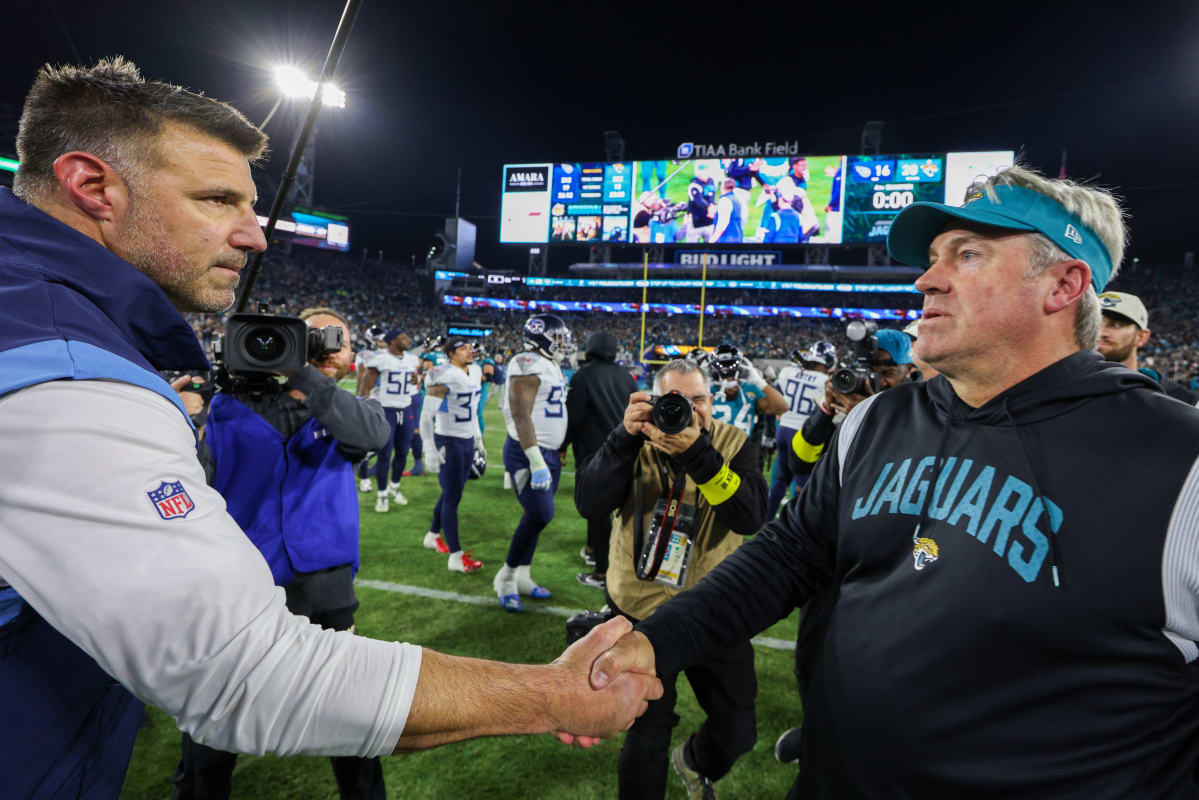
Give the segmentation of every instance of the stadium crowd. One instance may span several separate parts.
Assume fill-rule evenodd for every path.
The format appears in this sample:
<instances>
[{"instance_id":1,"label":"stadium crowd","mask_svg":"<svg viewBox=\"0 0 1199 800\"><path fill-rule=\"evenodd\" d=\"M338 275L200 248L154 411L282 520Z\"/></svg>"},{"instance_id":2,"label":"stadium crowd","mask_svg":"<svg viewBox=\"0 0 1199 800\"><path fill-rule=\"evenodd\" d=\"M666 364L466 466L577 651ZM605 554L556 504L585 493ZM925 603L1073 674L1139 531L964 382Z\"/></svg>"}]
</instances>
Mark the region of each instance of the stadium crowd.
<instances>
[{"instance_id":1,"label":"stadium crowd","mask_svg":"<svg viewBox=\"0 0 1199 800\"><path fill-rule=\"evenodd\" d=\"M370 326L403 327L416 341L445 332L449 321L471 322L494 331L487 342L489 352L507 356L521 351L524 312L453 307L434 297L432 279L399 262L296 247L289 254L276 249L266 257L253 296L276 313L293 313L333 297L351 321L356 339L364 340ZM1117 275L1113 289L1142 297L1153 318L1152 336L1141 352L1142 363L1188 387L1199 387L1199 326L1193 310L1199 306L1199 287L1188 281L1183 265L1139 266ZM792 349L818 339L831 340L845 357L849 351L842 320L799 318L736 318L710 315L704 319L704 343L735 343L750 359L786 359ZM711 304L881 308L906 310L920 307L921 295L910 293L879 293L803 292L737 289L707 291L705 300ZM579 344L592 332L603 331L617 337L621 361L636 361L641 337L641 320L637 314L557 312L570 325ZM508 283L471 290L474 295L512 299L641 301L641 290L562 287L543 289ZM694 344L698 321L696 315L647 315L644 345ZM210 349L227 315L188 315L206 349ZM649 302L698 303L698 291L654 289L647 294ZM446 293L453 295L465 288L460 286Z\"/></svg>"}]
</instances>

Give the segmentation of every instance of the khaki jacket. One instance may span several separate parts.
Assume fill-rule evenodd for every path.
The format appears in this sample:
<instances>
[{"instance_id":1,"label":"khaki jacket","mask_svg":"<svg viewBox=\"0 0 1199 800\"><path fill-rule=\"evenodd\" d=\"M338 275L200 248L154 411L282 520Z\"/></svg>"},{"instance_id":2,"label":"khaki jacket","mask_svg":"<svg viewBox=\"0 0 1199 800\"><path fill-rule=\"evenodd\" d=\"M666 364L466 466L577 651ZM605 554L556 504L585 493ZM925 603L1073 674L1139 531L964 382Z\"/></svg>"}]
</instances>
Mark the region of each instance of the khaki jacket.
<instances>
[{"instance_id":1,"label":"khaki jacket","mask_svg":"<svg viewBox=\"0 0 1199 800\"><path fill-rule=\"evenodd\" d=\"M719 522L713 510L693 480L687 476L683 502L696 506L696 524L690 564L683 588L674 588L652 581L638 580L635 570L633 522L636 493L631 483L629 493L614 519L611 536L607 588L612 599L621 611L637 619L645 619L662 603L695 584L741 544L743 537ZM665 456L647 443L642 446L638 459L641 475L643 535L648 535L656 501L667 496L671 487L662 483L660 466L665 464ZM748 437L742 430L713 419L710 431L712 443L727 465L741 448Z\"/></svg>"}]
</instances>

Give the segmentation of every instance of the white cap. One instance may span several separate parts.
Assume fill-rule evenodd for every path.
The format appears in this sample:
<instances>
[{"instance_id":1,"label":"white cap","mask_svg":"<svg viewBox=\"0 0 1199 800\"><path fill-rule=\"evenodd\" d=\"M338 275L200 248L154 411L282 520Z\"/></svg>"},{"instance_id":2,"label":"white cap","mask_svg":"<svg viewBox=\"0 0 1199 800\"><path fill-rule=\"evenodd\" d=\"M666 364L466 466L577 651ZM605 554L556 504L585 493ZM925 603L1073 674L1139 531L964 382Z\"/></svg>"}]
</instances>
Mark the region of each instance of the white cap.
<instances>
[{"instance_id":1,"label":"white cap","mask_svg":"<svg viewBox=\"0 0 1199 800\"><path fill-rule=\"evenodd\" d=\"M1111 291L1107 291L1099 296L1101 311L1117 314L1135 323L1140 329L1148 329L1148 313L1142 301L1134 295L1126 293Z\"/></svg>"}]
</instances>

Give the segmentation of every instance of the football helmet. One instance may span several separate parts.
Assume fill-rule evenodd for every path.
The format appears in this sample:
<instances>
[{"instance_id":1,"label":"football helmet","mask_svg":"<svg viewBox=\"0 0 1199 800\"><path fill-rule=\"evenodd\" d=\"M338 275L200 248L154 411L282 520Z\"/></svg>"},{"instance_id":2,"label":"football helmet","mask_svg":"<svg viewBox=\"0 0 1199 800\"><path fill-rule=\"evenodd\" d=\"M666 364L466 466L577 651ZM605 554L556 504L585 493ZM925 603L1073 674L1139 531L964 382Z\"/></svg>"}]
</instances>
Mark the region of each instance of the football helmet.
<instances>
[{"instance_id":1,"label":"football helmet","mask_svg":"<svg viewBox=\"0 0 1199 800\"><path fill-rule=\"evenodd\" d=\"M837 354L835 346L830 342L826 340L820 340L813 343L806 351L802 351L800 358L800 362L818 363L823 365L828 368L835 367L837 360Z\"/></svg>"},{"instance_id":2,"label":"football helmet","mask_svg":"<svg viewBox=\"0 0 1199 800\"><path fill-rule=\"evenodd\" d=\"M711 354L703 348L697 346L688 351L685 357L686 359L695 363L702 368L706 370Z\"/></svg>"},{"instance_id":3,"label":"football helmet","mask_svg":"<svg viewBox=\"0 0 1199 800\"><path fill-rule=\"evenodd\" d=\"M738 381L743 359L740 349L733 345L725 343L718 346L708 360L707 366L713 380L725 383L730 383Z\"/></svg>"},{"instance_id":4,"label":"football helmet","mask_svg":"<svg viewBox=\"0 0 1199 800\"><path fill-rule=\"evenodd\" d=\"M533 350L554 361L559 361L573 356L575 352L572 335L565 323L560 317L550 314L537 314L530 317L523 326L522 335L526 350Z\"/></svg>"},{"instance_id":5,"label":"football helmet","mask_svg":"<svg viewBox=\"0 0 1199 800\"><path fill-rule=\"evenodd\" d=\"M469 479L473 480L482 478L485 473L487 466L486 457L481 450L476 450L474 454L470 469Z\"/></svg>"}]
</instances>

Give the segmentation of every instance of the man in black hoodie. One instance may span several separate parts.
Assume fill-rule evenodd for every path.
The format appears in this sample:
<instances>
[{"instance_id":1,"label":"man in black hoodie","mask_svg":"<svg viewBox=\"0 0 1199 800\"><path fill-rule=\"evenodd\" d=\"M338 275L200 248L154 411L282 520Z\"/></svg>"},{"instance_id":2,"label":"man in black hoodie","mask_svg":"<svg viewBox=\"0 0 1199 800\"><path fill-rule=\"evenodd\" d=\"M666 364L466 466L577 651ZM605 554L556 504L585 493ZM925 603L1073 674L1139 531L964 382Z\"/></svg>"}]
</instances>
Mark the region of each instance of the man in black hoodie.
<instances>
[{"instance_id":1,"label":"man in black hoodie","mask_svg":"<svg viewBox=\"0 0 1199 800\"><path fill-rule=\"evenodd\" d=\"M565 444L571 445L577 469L602 446L608 435L623 419L631 394L637 391L636 383L628 371L615 363L618 347L616 337L604 331L590 334L586 342L586 360L571 379L566 399L568 422ZM587 519L588 532L586 552L594 562L594 571L577 574L580 583L604 589L607 569L611 523L610 515Z\"/></svg>"},{"instance_id":2,"label":"man in black hoodie","mask_svg":"<svg viewBox=\"0 0 1199 800\"><path fill-rule=\"evenodd\" d=\"M689 591L661 606L592 666L593 687L628 671L672 673L698 660L704 652L753 636L814 596L831 597L828 623L810 649L803 766L792 797L1194 798L1199 776L1199 411L1168 398L1154 381L1092 353L1099 334L1099 295L1124 254L1123 214L1108 193L1013 167L971 188L966 206L914 203L894 220L887 243L896 260L927 268L916 284L926 297L915 351L942 374L927 383L902 385L861 402L842 424L798 501ZM1119 490L1109 475L1139 475L1135 492Z\"/></svg>"}]
</instances>

